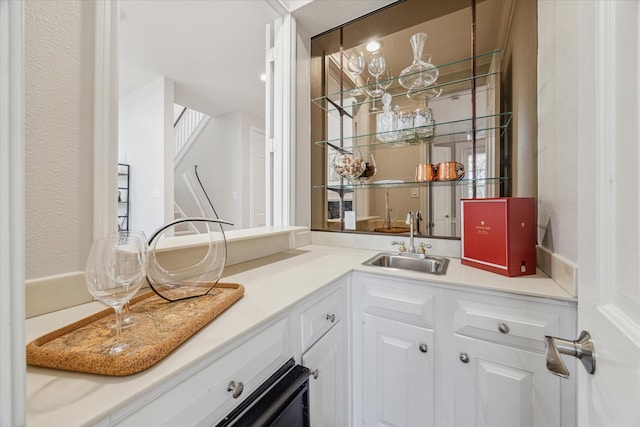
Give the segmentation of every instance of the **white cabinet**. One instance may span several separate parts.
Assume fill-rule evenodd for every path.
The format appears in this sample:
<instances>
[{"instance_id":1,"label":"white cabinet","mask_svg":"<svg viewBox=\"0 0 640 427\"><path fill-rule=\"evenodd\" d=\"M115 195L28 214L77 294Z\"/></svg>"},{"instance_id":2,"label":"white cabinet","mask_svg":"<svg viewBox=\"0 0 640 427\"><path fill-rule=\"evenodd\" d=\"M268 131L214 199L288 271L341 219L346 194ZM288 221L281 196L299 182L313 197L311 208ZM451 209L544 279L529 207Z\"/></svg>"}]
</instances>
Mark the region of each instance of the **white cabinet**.
<instances>
[{"instance_id":1,"label":"white cabinet","mask_svg":"<svg viewBox=\"0 0 640 427\"><path fill-rule=\"evenodd\" d=\"M575 303L482 290L469 289L448 285L360 273L354 273L352 281L353 311L353 407L355 425L420 426L441 425L454 426L570 426L576 423L575 361L564 359L571 373L571 379L563 380L546 370L544 335L571 336L576 333Z\"/></svg>"},{"instance_id":2,"label":"white cabinet","mask_svg":"<svg viewBox=\"0 0 640 427\"><path fill-rule=\"evenodd\" d=\"M560 378L546 371L545 354L466 337L455 336L455 354L458 360L454 368L454 425L462 427L477 426L505 427L522 426L561 426Z\"/></svg>"},{"instance_id":3,"label":"white cabinet","mask_svg":"<svg viewBox=\"0 0 640 427\"><path fill-rule=\"evenodd\" d=\"M311 427L322 426L348 426L347 383L345 340L343 322L339 322L331 330L303 355L302 363L313 372L309 382L309 403L310 423Z\"/></svg>"},{"instance_id":4,"label":"white cabinet","mask_svg":"<svg viewBox=\"0 0 640 427\"><path fill-rule=\"evenodd\" d=\"M435 343L434 330L440 290L403 280L382 276L355 274L353 284L353 363L354 393L353 408L355 425L416 426L426 427L435 425L434 396L436 385L434 369L435 365Z\"/></svg>"},{"instance_id":5,"label":"white cabinet","mask_svg":"<svg viewBox=\"0 0 640 427\"><path fill-rule=\"evenodd\" d=\"M457 291L452 292L455 340L454 389L454 418L456 426L558 426L575 424L575 360L564 359L573 376L564 381L546 370L544 336L572 336L575 332L575 306L552 301L542 302L533 299L509 297Z\"/></svg>"},{"instance_id":6,"label":"white cabinet","mask_svg":"<svg viewBox=\"0 0 640 427\"><path fill-rule=\"evenodd\" d=\"M365 314L362 319L363 341L363 357L361 365L363 384L363 425L408 426L422 426L426 427L434 425L433 412L434 378L433 331L425 328Z\"/></svg>"},{"instance_id":7,"label":"white cabinet","mask_svg":"<svg viewBox=\"0 0 640 427\"><path fill-rule=\"evenodd\" d=\"M349 393L347 358L347 338L344 318L348 310L347 297L348 277L343 277L329 287L327 291L309 299L301 306L300 317L300 343L302 351L302 364L312 372L309 382L309 410L311 427L339 427L349 425L348 409Z\"/></svg>"},{"instance_id":8,"label":"white cabinet","mask_svg":"<svg viewBox=\"0 0 640 427\"><path fill-rule=\"evenodd\" d=\"M251 393L290 358L289 326L287 318L283 318L248 339L168 390L117 424L119 426L147 426L206 425L215 424ZM231 381L238 385L242 384L242 393L236 393L227 390Z\"/></svg>"}]
</instances>

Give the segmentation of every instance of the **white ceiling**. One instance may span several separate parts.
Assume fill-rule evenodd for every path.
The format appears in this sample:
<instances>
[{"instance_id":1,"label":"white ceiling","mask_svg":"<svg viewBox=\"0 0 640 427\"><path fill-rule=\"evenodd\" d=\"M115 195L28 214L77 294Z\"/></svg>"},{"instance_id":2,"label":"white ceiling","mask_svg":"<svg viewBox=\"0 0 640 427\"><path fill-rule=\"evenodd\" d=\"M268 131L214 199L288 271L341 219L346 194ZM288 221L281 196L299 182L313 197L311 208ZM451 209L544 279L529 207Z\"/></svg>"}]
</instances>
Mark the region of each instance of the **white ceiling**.
<instances>
[{"instance_id":1,"label":"white ceiling","mask_svg":"<svg viewBox=\"0 0 640 427\"><path fill-rule=\"evenodd\" d=\"M264 83L258 78L265 70L265 27L279 15L266 1L258 0L122 0L119 39L120 92L121 96L164 75L175 82L175 102L214 116L237 110L245 110L260 116L264 116Z\"/></svg>"},{"instance_id":2,"label":"white ceiling","mask_svg":"<svg viewBox=\"0 0 640 427\"><path fill-rule=\"evenodd\" d=\"M259 116L264 116L264 83L258 78L265 69L265 42L266 26L280 15L266 0L121 0L121 14L119 37L120 94L123 95L164 75L175 82L175 99L178 103L214 116L237 110L244 110ZM347 1L343 0L289 1L281 0L280 5L294 11L299 27L309 34L314 34L345 22L345 16L359 16L395 0ZM433 54L433 63L440 64L450 62L452 58L469 57L469 18L463 13L454 13L460 23L453 24L448 20L432 20L427 29L429 36L424 52ZM390 64L409 65L412 57L408 38L414 32L422 29L416 26L396 34L393 38L384 37L384 50ZM484 24L477 29L483 34L477 39L495 47L496 30L502 0L487 0L479 3L478 14ZM467 54L459 54L454 46L467 50ZM393 74L400 72L400 65L394 65ZM327 13L327 9L341 12ZM462 30L452 32L451 27ZM349 9L348 15L343 9Z\"/></svg>"}]
</instances>

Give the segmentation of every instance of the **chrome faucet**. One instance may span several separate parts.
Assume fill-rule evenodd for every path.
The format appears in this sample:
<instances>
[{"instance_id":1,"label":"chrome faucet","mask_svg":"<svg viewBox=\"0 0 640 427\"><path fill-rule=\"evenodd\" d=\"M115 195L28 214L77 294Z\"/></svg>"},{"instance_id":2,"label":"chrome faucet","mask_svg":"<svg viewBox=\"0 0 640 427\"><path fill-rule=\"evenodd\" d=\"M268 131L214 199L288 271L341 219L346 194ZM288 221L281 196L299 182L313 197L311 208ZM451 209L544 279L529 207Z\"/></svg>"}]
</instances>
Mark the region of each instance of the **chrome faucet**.
<instances>
[{"instance_id":1,"label":"chrome faucet","mask_svg":"<svg viewBox=\"0 0 640 427\"><path fill-rule=\"evenodd\" d=\"M412 211L409 211L406 218L406 223L409 224L410 232L409 243L408 252L411 253L416 253L415 243L414 238L414 215Z\"/></svg>"},{"instance_id":2,"label":"chrome faucet","mask_svg":"<svg viewBox=\"0 0 640 427\"><path fill-rule=\"evenodd\" d=\"M421 235L421 223L423 219L423 216L421 211L420 210L416 212L416 233L419 235Z\"/></svg>"}]
</instances>

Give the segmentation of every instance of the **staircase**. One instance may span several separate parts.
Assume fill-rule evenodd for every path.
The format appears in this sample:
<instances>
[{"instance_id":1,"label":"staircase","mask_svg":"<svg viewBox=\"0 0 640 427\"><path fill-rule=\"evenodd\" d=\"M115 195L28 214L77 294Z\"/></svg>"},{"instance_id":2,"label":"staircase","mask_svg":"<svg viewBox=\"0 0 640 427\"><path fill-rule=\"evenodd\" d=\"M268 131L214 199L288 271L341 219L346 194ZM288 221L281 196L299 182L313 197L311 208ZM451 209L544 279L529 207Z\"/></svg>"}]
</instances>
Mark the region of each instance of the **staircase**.
<instances>
[{"instance_id":1,"label":"staircase","mask_svg":"<svg viewBox=\"0 0 640 427\"><path fill-rule=\"evenodd\" d=\"M175 105L182 108L182 109L174 123L175 142L174 149L174 164L177 165L181 159L191 146L207 123L210 118L210 116L195 110L181 106Z\"/></svg>"}]
</instances>

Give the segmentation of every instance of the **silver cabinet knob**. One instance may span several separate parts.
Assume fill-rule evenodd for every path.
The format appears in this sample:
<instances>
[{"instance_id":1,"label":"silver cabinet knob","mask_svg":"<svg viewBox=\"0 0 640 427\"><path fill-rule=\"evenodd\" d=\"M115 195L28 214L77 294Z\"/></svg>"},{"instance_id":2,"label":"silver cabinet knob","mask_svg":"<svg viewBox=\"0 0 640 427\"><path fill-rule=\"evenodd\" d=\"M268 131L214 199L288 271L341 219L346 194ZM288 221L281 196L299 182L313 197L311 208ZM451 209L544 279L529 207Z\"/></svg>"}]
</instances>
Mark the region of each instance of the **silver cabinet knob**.
<instances>
[{"instance_id":1,"label":"silver cabinet knob","mask_svg":"<svg viewBox=\"0 0 640 427\"><path fill-rule=\"evenodd\" d=\"M326 316L326 320L328 320L332 323L335 322L335 314L327 314Z\"/></svg>"},{"instance_id":2,"label":"silver cabinet knob","mask_svg":"<svg viewBox=\"0 0 640 427\"><path fill-rule=\"evenodd\" d=\"M230 381L229 385L228 383L227 391L232 393L233 398L238 398L242 393L244 388L244 384L241 382L236 383L235 381Z\"/></svg>"},{"instance_id":3,"label":"silver cabinet knob","mask_svg":"<svg viewBox=\"0 0 640 427\"><path fill-rule=\"evenodd\" d=\"M500 323L498 326L498 331L503 334L508 334L510 330L508 326L504 323Z\"/></svg>"},{"instance_id":4,"label":"silver cabinet knob","mask_svg":"<svg viewBox=\"0 0 640 427\"><path fill-rule=\"evenodd\" d=\"M459 358L462 363L469 363L470 359L468 355L465 353L460 353Z\"/></svg>"},{"instance_id":5,"label":"silver cabinet knob","mask_svg":"<svg viewBox=\"0 0 640 427\"><path fill-rule=\"evenodd\" d=\"M427 353L428 349L428 346L425 344L423 343L419 345L419 351L423 353Z\"/></svg>"},{"instance_id":6,"label":"silver cabinet knob","mask_svg":"<svg viewBox=\"0 0 640 427\"><path fill-rule=\"evenodd\" d=\"M545 336L546 355L546 365L548 370L554 374L564 378L569 378L569 372L561 358L560 354L570 355L580 359L587 372L594 375L596 366L595 353L594 345L590 335L587 331L582 331L577 340L573 341L549 336Z\"/></svg>"},{"instance_id":7,"label":"silver cabinet knob","mask_svg":"<svg viewBox=\"0 0 640 427\"><path fill-rule=\"evenodd\" d=\"M310 376L313 376L314 379L317 379L319 375L319 371L320 370L316 369L312 371L310 371Z\"/></svg>"}]
</instances>

